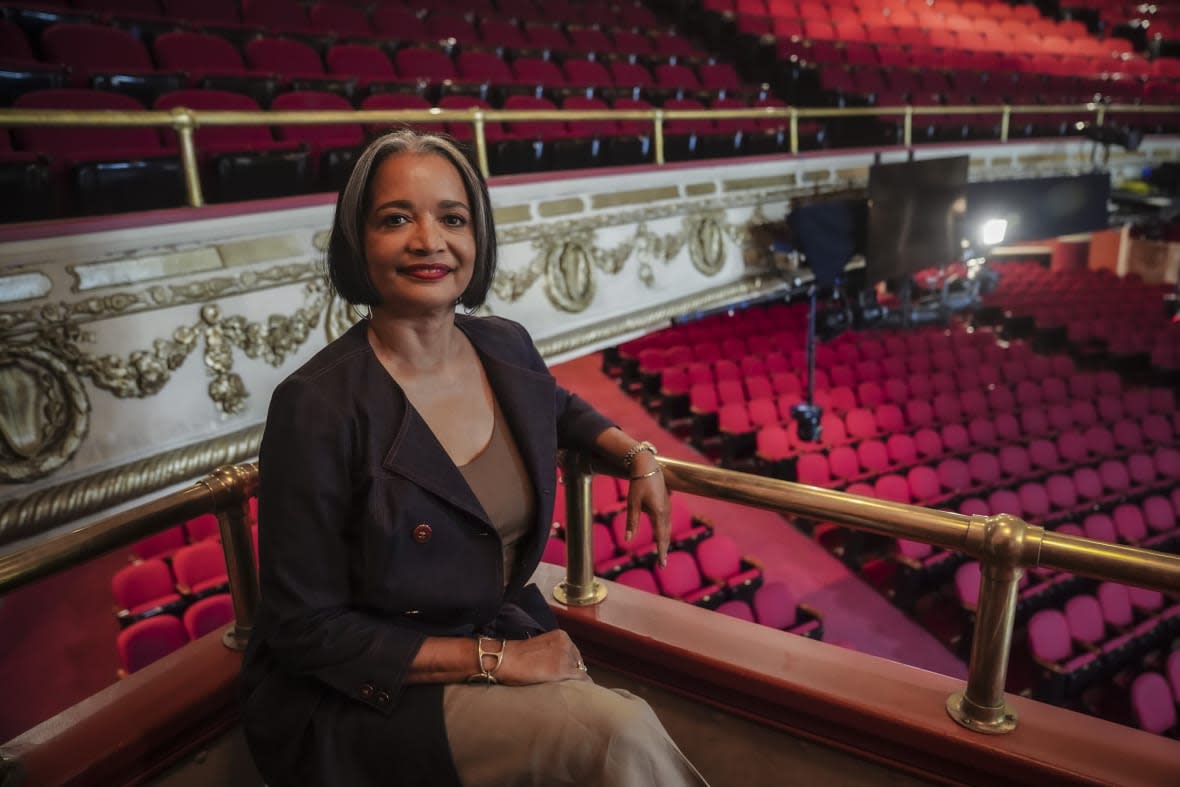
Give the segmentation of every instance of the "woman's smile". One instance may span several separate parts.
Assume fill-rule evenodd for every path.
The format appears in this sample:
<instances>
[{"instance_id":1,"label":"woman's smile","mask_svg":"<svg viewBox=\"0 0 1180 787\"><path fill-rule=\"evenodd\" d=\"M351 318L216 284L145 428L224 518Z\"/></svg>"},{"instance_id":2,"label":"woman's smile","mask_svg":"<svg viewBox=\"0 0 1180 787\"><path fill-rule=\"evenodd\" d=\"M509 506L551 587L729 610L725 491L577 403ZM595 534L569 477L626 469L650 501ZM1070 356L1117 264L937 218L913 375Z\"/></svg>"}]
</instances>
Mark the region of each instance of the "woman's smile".
<instances>
[{"instance_id":1,"label":"woman's smile","mask_svg":"<svg viewBox=\"0 0 1180 787\"><path fill-rule=\"evenodd\" d=\"M439 281L452 273L453 269L447 266L439 264L418 264L404 267L400 269L401 274L424 281Z\"/></svg>"}]
</instances>

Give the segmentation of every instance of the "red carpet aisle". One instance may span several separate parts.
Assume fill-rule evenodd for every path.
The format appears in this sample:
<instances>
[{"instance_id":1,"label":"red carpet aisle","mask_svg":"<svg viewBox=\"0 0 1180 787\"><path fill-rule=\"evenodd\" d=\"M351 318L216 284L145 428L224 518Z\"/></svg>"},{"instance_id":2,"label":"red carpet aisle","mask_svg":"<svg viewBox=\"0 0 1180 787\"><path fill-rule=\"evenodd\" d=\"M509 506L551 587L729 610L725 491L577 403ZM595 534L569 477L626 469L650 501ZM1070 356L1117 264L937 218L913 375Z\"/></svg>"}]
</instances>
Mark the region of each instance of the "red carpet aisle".
<instances>
[{"instance_id":1,"label":"red carpet aisle","mask_svg":"<svg viewBox=\"0 0 1180 787\"><path fill-rule=\"evenodd\" d=\"M761 561L767 580L785 581L800 600L824 613L825 641L853 646L857 650L951 676L966 677L966 665L947 650L939 641L857 577L824 549L774 513L703 498L693 498L691 508L699 515L709 518L720 532L727 533L737 541L743 553ZM600 370L601 357L597 354L554 366L552 371L561 383L589 401L631 435L651 439L666 455L683 460L708 463L701 455L685 443L662 430L657 421Z\"/></svg>"}]
</instances>

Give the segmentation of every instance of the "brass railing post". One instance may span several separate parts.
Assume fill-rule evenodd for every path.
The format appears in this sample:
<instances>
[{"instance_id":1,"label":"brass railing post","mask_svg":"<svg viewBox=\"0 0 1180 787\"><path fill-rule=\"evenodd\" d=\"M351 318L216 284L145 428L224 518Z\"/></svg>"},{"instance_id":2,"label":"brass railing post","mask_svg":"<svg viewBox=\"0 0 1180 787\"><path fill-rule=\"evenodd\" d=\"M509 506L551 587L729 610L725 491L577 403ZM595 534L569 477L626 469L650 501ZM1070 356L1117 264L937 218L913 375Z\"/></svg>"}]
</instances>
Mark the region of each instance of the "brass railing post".
<instances>
[{"instance_id":1,"label":"brass railing post","mask_svg":"<svg viewBox=\"0 0 1180 787\"><path fill-rule=\"evenodd\" d=\"M662 110L657 109L653 111L653 151L654 163L658 166L664 165L665 161L664 139L663 126L664 114Z\"/></svg>"},{"instance_id":2,"label":"brass railing post","mask_svg":"<svg viewBox=\"0 0 1180 787\"><path fill-rule=\"evenodd\" d=\"M255 612L258 601L258 579L253 545L248 518L248 499L257 489L258 473L255 465L222 466L201 482L214 496L235 616L235 623L223 636L224 645L233 650L245 650L254 626Z\"/></svg>"},{"instance_id":3,"label":"brass railing post","mask_svg":"<svg viewBox=\"0 0 1180 787\"><path fill-rule=\"evenodd\" d=\"M797 155L799 151L799 130L798 123L799 117L797 108L791 107L789 119L789 132L790 152Z\"/></svg>"},{"instance_id":4,"label":"brass railing post","mask_svg":"<svg viewBox=\"0 0 1180 787\"><path fill-rule=\"evenodd\" d=\"M1005 143L1008 141L1011 115L1011 106L1006 104L1002 108L1001 122L1000 141Z\"/></svg>"},{"instance_id":5,"label":"brass railing post","mask_svg":"<svg viewBox=\"0 0 1180 787\"><path fill-rule=\"evenodd\" d=\"M178 137L178 142L188 202L190 206L199 207L204 204L194 140L195 119L188 109L181 107L177 107L172 110L174 128Z\"/></svg>"},{"instance_id":6,"label":"brass railing post","mask_svg":"<svg viewBox=\"0 0 1180 787\"><path fill-rule=\"evenodd\" d=\"M602 602L606 596L606 587L593 576L591 487L592 475L588 458L567 451L562 463L563 482L565 486L566 512L566 537L567 559L566 580L553 589L554 598L559 602L571 606L591 606Z\"/></svg>"},{"instance_id":7,"label":"brass railing post","mask_svg":"<svg viewBox=\"0 0 1180 787\"><path fill-rule=\"evenodd\" d=\"M481 173L485 179L490 177L489 163L485 130L485 118L483 110L478 108L473 111L473 131L476 151L477 163Z\"/></svg>"},{"instance_id":8,"label":"brass railing post","mask_svg":"<svg viewBox=\"0 0 1180 787\"><path fill-rule=\"evenodd\" d=\"M912 146L913 106L909 104L906 104L903 125L903 141L904 147L908 148Z\"/></svg>"},{"instance_id":9,"label":"brass railing post","mask_svg":"<svg viewBox=\"0 0 1180 787\"><path fill-rule=\"evenodd\" d=\"M1005 703L1004 691L1014 625L1019 580L1023 572L1022 564L1037 565L1043 529L1026 523L1014 516L973 517L966 541L976 543L982 550L980 591L966 689L949 697L945 707L955 721L971 730L993 734L1007 733L1016 728L1018 714Z\"/></svg>"}]
</instances>

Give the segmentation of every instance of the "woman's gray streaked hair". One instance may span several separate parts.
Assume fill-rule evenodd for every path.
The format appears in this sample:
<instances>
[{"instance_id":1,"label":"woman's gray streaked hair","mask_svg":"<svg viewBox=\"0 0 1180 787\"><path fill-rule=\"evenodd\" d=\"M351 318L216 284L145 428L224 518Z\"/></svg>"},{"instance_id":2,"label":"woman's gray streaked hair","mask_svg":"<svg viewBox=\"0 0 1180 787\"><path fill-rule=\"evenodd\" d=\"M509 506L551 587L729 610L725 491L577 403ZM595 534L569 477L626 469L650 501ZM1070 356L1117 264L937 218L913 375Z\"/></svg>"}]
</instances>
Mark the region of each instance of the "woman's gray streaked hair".
<instances>
[{"instance_id":1,"label":"woman's gray streaked hair","mask_svg":"<svg viewBox=\"0 0 1180 787\"><path fill-rule=\"evenodd\" d=\"M370 206L370 184L381 163L391 156L401 154L442 156L454 166L463 182L470 209L476 249L472 280L458 301L467 309L473 309L483 304L495 273L497 257L494 222L486 182L453 140L443 135L421 133L407 128L382 135L368 145L357 160L348 181L339 195L327 253L328 273L334 288L346 302L379 306L379 296L369 277L364 245L364 228Z\"/></svg>"}]
</instances>

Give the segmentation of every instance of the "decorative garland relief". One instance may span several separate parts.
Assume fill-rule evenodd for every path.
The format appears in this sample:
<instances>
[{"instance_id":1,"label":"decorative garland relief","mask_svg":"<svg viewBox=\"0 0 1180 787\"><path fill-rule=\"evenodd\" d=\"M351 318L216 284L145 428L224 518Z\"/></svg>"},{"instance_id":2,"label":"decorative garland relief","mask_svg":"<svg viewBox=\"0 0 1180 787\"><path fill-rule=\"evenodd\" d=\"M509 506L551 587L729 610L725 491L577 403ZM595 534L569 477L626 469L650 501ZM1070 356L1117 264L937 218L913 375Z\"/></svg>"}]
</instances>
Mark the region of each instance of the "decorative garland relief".
<instances>
[{"instance_id":1,"label":"decorative garland relief","mask_svg":"<svg viewBox=\"0 0 1180 787\"><path fill-rule=\"evenodd\" d=\"M215 277L187 283L152 286L141 292L125 292L0 314L0 334L32 334L27 340L10 344L0 352L0 386L7 394L0 403L0 481L21 483L49 475L72 459L88 432L90 405L83 380L120 398L148 398L160 392L198 347L203 345L204 364L211 378L207 393L219 412L228 415L241 413L250 394L234 366L234 350L277 367L305 344L323 314L326 339L332 341L360 317L355 311L332 295L312 264L298 263L227 277ZM500 271L492 287L496 295L510 303L518 300L543 278L547 297L555 307L566 312L582 312L594 301L597 273L616 277L633 257L638 261L636 275L645 286L655 286L655 264L670 265L687 244L692 265L704 275L715 276L725 267L725 241L748 242L750 228L762 218L759 208L745 224L729 224L721 206L710 206L683 217L681 232L662 235L651 230L644 219L663 217L665 210L642 215L630 238L610 249L596 244L597 230L616 223L619 217L570 220L546 225L539 236L532 234L533 259L522 271ZM115 316L200 301L305 280L305 303L290 316L274 315L256 323L241 315L225 316L217 303L202 303L195 322L175 328L169 337L153 339L150 347L121 355L94 355L83 348L94 339L78 324ZM312 241L318 249L327 244L326 231Z\"/></svg>"}]
</instances>

